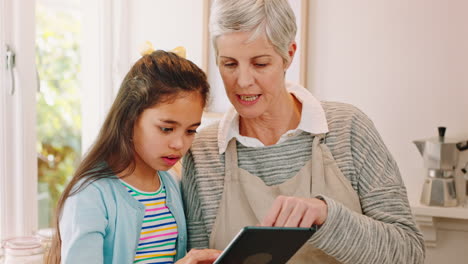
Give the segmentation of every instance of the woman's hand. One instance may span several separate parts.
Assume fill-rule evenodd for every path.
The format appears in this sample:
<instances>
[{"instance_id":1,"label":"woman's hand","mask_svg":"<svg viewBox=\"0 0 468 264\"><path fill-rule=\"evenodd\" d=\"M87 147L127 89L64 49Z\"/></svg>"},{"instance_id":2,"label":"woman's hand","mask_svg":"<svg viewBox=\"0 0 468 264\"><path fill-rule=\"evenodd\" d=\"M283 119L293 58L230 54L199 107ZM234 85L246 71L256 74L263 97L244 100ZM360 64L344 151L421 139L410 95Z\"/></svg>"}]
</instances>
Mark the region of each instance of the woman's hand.
<instances>
[{"instance_id":1,"label":"woman's hand","mask_svg":"<svg viewBox=\"0 0 468 264\"><path fill-rule=\"evenodd\" d=\"M214 262L217 259L221 252L220 250L212 249L193 249L188 252L186 256L175 263L176 264L210 264Z\"/></svg>"},{"instance_id":2,"label":"woman's hand","mask_svg":"<svg viewBox=\"0 0 468 264\"><path fill-rule=\"evenodd\" d=\"M263 220L261 224L263 226L288 227L310 227L315 224L318 225L322 225L326 220L328 213L327 204L322 200L315 198L304 198L285 196L278 196L275 200L272 206Z\"/></svg>"}]
</instances>

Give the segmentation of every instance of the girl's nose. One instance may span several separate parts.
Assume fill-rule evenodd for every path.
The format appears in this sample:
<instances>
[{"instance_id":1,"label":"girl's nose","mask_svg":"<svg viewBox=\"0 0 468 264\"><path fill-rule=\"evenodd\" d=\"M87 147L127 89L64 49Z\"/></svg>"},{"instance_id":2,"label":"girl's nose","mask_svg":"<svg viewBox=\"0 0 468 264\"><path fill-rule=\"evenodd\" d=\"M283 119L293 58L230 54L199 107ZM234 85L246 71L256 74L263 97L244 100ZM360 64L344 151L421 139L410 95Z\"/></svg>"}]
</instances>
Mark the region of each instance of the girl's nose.
<instances>
[{"instance_id":1,"label":"girl's nose","mask_svg":"<svg viewBox=\"0 0 468 264\"><path fill-rule=\"evenodd\" d=\"M169 147L173 149L178 150L182 149L184 145L184 141L183 136L175 136L170 142Z\"/></svg>"}]
</instances>

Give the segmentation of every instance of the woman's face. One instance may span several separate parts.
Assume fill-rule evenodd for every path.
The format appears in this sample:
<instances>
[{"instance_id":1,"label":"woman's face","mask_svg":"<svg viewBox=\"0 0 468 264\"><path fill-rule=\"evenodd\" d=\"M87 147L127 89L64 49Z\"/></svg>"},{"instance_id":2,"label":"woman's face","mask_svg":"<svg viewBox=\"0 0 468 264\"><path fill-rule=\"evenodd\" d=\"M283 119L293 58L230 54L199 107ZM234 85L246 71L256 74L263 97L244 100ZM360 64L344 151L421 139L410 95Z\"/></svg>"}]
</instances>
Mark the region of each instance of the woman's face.
<instances>
[{"instance_id":1,"label":"woman's face","mask_svg":"<svg viewBox=\"0 0 468 264\"><path fill-rule=\"evenodd\" d=\"M133 135L133 141L136 153L136 163L139 168L151 172L155 170L168 170L187 152L193 140L197 129L200 124L203 110L203 100L200 94L196 92L184 93L172 100L158 104L143 111L134 124Z\"/></svg>"},{"instance_id":2,"label":"woman's face","mask_svg":"<svg viewBox=\"0 0 468 264\"><path fill-rule=\"evenodd\" d=\"M216 42L218 50L218 64L220 73L224 83L227 95L239 114L245 118L253 118L258 117L274 109L287 93L285 87L285 72L290 63L285 64L282 57L276 52L273 46L267 39L264 34L253 41L248 42L251 32L236 32L223 35L217 38ZM291 59L294 54L295 48L295 43L290 45L290 52Z\"/></svg>"}]
</instances>

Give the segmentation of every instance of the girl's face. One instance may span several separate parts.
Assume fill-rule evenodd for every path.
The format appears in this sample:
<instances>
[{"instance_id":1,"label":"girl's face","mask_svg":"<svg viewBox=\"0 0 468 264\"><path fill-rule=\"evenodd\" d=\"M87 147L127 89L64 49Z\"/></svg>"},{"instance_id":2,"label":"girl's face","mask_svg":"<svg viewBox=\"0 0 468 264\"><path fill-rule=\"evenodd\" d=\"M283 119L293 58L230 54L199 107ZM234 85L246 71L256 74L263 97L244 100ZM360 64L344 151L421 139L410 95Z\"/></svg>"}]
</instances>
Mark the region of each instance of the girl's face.
<instances>
[{"instance_id":1,"label":"girl's face","mask_svg":"<svg viewBox=\"0 0 468 264\"><path fill-rule=\"evenodd\" d=\"M251 32L236 32L219 36L216 41L218 52L218 64L220 73L223 80L227 95L239 114L245 118L254 118L275 109L280 101L287 94L284 77L286 69L289 67L290 63L285 64L281 56L276 51L264 34L253 41L248 42ZM295 43L291 43L289 52L292 60L295 50Z\"/></svg>"},{"instance_id":2,"label":"girl's face","mask_svg":"<svg viewBox=\"0 0 468 264\"><path fill-rule=\"evenodd\" d=\"M176 99L161 103L144 110L135 122L133 132L133 142L136 153L136 164L139 169L152 173L159 170L168 170L187 152L194 138L197 129L201 122L201 118L203 110L203 98L198 92L189 92L187 93L181 93Z\"/></svg>"}]
</instances>

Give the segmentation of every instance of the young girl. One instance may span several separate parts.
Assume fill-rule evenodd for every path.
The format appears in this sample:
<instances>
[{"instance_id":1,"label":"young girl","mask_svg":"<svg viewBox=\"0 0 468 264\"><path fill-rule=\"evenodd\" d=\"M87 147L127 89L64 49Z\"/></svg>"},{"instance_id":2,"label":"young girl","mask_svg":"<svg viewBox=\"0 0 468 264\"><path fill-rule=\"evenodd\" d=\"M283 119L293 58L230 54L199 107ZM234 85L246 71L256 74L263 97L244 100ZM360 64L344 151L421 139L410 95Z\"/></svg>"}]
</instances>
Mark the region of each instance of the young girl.
<instances>
[{"instance_id":1,"label":"young girl","mask_svg":"<svg viewBox=\"0 0 468 264\"><path fill-rule=\"evenodd\" d=\"M212 263L220 253L215 250L194 250L185 256L187 236L185 218L178 184L167 172L189 149L201 120L202 111L207 101L209 89L205 74L193 63L171 52L156 51L144 56L135 63L123 81L117 96L108 114L97 139L77 169L71 181L65 189L58 204L57 215L57 232L47 263L140 263Z\"/></svg>"}]
</instances>

